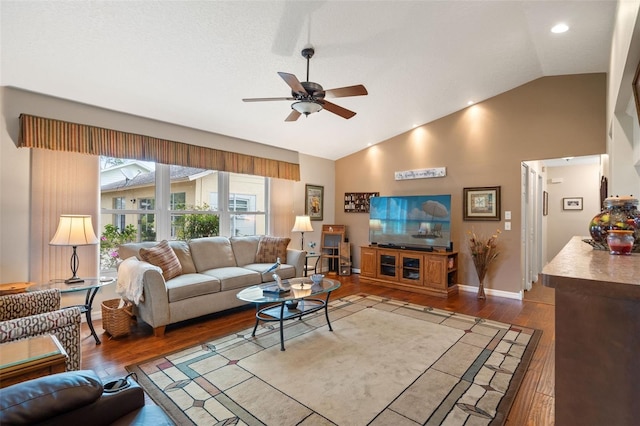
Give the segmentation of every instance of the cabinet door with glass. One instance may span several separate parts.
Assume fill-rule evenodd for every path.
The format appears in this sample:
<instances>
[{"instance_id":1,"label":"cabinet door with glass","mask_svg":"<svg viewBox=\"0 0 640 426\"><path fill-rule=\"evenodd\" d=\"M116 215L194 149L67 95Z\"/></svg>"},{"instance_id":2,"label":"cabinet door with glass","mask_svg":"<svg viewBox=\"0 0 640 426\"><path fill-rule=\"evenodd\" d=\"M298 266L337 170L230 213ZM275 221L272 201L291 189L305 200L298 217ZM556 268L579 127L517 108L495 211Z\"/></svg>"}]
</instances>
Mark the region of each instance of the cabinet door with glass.
<instances>
[{"instance_id":1,"label":"cabinet door with glass","mask_svg":"<svg viewBox=\"0 0 640 426\"><path fill-rule=\"evenodd\" d=\"M378 250L378 262L377 277L383 279L398 280L398 266L399 256L397 252L392 251Z\"/></svg>"},{"instance_id":2,"label":"cabinet door with glass","mask_svg":"<svg viewBox=\"0 0 640 426\"><path fill-rule=\"evenodd\" d=\"M399 277L399 281L415 285L423 285L423 258L422 254L399 254L401 273Z\"/></svg>"}]
</instances>

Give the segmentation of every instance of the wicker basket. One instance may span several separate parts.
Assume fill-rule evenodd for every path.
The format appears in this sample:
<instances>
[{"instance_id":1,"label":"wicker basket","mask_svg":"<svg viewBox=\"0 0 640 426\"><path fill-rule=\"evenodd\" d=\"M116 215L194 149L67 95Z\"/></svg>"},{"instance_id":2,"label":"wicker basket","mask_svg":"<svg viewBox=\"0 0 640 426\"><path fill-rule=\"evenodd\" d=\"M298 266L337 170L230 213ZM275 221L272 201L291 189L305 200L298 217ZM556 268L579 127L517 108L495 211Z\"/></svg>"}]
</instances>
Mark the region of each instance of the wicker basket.
<instances>
[{"instance_id":1,"label":"wicker basket","mask_svg":"<svg viewBox=\"0 0 640 426\"><path fill-rule=\"evenodd\" d=\"M133 303L127 302L120 308L121 299L110 299L102 302L102 321L103 329L112 337L120 337L129 334L133 313Z\"/></svg>"}]
</instances>

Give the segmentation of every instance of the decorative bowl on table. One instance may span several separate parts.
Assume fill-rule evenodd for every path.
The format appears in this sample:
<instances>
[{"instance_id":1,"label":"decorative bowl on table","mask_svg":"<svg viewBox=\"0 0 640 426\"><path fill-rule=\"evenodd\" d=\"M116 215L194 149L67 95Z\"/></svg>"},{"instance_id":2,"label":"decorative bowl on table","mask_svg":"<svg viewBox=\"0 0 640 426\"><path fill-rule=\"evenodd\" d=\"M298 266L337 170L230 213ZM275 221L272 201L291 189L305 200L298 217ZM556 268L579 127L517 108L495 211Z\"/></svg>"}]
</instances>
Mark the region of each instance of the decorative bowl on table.
<instances>
[{"instance_id":1,"label":"decorative bowl on table","mask_svg":"<svg viewBox=\"0 0 640 426\"><path fill-rule=\"evenodd\" d=\"M324 275L322 274L312 274L310 277L314 284L319 284L323 281L324 277Z\"/></svg>"}]
</instances>

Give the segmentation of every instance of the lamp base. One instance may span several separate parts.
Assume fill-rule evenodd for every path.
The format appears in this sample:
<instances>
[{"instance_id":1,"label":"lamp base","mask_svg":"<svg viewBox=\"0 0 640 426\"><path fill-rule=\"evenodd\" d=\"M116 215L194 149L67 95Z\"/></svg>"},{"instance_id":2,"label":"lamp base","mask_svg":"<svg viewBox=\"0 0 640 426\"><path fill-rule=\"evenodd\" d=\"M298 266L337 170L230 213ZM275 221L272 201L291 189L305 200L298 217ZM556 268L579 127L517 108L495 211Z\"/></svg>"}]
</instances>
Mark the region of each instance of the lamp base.
<instances>
[{"instance_id":1,"label":"lamp base","mask_svg":"<svg viewBox=\"0 0 640 426\"><path fill-rule=\"evenodd\" d=\"M75 284L84 282L84 279L77 277L71 277L73 278L66 279L63 281L67 284Z\"/></svg>"}]
</instances>

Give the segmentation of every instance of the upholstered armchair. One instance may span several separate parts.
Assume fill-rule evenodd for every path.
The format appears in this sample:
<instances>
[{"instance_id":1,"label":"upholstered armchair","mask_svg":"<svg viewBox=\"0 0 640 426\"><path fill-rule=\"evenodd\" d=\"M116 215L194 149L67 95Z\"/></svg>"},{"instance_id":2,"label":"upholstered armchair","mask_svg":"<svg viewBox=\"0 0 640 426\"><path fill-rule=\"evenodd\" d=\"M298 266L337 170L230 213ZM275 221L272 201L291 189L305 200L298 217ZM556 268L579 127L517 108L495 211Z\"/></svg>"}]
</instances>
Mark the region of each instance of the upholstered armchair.
<instances>
[{"instance_id":1,"label":"upholstered armchair","mask_svg":"<svg viewBox=\"0 0 640 426\"><path fill-rule=\"evenodd\" d=\"M60 309L60 293L58 289L52 289L32 292L0 296L0 343L23 339L28 337L47 334L54 334L67 353L68 357L66 367L67 371L80 370L81 354L80 338L81 308L75 307Z\"/></svg>"}]
</instances>

